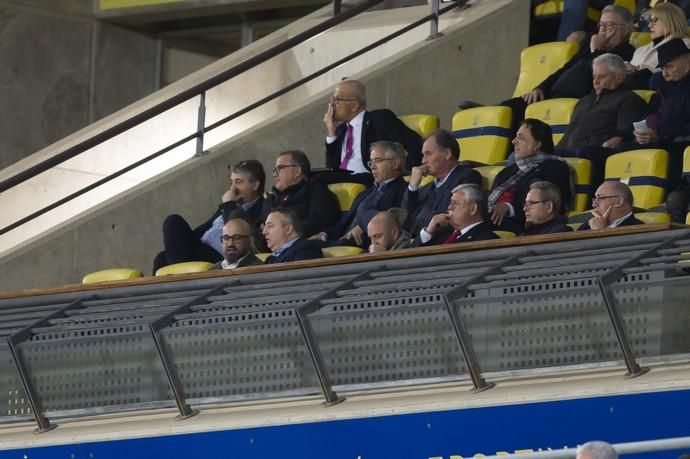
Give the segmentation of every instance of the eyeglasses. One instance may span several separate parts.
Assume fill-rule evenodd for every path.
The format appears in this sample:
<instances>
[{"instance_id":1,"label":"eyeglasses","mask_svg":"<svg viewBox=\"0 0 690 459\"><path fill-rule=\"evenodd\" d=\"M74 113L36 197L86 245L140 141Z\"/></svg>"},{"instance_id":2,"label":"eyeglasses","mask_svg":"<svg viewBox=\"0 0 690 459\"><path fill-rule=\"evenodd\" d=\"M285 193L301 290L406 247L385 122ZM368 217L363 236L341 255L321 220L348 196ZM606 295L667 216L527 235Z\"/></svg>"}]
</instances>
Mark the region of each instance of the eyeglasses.
<instances>
[{"instance_id":1,"label":"eyeglasses","mask_svg":"<svg viewBox=\"0 0 690 459\"><path fill-rule=\"evenodd\" d=\"M627 24L608 22L599 22L597 25L599 29L611 29L618 26L624 26Z\"/></svg>"},{"instance_id":2,"label":"eyeglasses","mask_svg":"<svg viewBox=\"0 0 690 459\"><path fill-rule=\"evenodd\" d=\"M336 97L332 96L329 101L333 104L337 104L344 101L351 102L351 101L355 101L357 100L352 98L348 98Z\"/></svg>"},{"instance_id":3,"label":"eyeglasses","mask_svg":"<svg viewBox=\"0 0 690 459\"><path fill-rule=\"evenodd\" d=\"M596 194L592 200L593 205L596 201L600 201L606 199L615 198L620 197L620 195L616 195L600 196L596 196Z\"/></svg>"},{"instance_id":4,"label":"eyeglasses","mask_svg":"<svg viewBox=\"0 0 690 459\"><path fill-rule=\"evenodd\" d=\"M373 158L367 162L367 164L369 168L373 167L374 164L378 164L377 165L382 162L387 161L393 160L395 158Z\"/></svg>"},{"instance_id":5,"label":"eyeglasses","mask_svg":"<svg viewBox=\"0 0 690 459\"><path fill-rule=\"evenodd\" d=\"M237 243L245 239L250 237L250 235L241 235L237 234L231 236L227 235L220 236L220 240L222 244L228 244L231 240L233 243Z\"/></svg>"},{"instance_id":6,"label":"eyeglasses","mask_svg":"<svg viewBox=\"0 0 690 459\"><path fill-rule=\"evenodd\" d=\"M533 206L537 204L549 202L548 200L525 200L524 205L525 207L529 207Z\"/></svg>"},{"instance_id":7,"label":"eyeglasses","mask_svg":"<svg viewBox=\"0 0 690 459\"><path fill-rule=\"evenodd\" d=\"M282 170L286 168L297 167L299 166L295 165L276 165L272 170L273 174L277 174Z\"/></svg>"},{"instance_id":8,"label":"eyeglasses","mask_svg":"<svg viewBox=\"0 0 690 459\"><path fill-rule=\"evenodd\" d=\"M651 25L656 24L659 20L660 19L654 16L651 16L647 18L646 22Z\"/></svg>"}]
</instances>

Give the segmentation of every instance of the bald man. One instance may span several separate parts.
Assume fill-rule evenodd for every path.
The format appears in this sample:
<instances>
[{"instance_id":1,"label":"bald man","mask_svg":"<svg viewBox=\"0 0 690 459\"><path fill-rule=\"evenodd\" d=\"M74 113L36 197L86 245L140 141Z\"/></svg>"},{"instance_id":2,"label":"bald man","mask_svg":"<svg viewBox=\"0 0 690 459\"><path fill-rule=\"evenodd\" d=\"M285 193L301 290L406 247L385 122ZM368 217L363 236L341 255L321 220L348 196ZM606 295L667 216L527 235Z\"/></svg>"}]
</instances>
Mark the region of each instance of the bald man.
<instances>
[{"instance_id":1,"label":"bald man","mask_svg":"<svg viewBox=\"0 0 690 459\"><path fill-rule=\"evenodd\" d=\"M240 218L232 218L223 226L222 235L220 239L223 252L224 260L215 264L211 269L232 269L236 268L264 264L254 254L254 243L253 226L245 220Z\"/></svg>"},{"instance_id":2,"label":"bald man","mask_svg":"<svg viewBox=\"0 0 690 459\"><path fill-rule=\"evenodd\" d=\"M597 190L592 201L592 208L591 213L593 217L587 222L581 225L578 230L600 229L643 224L643 222L634 217L633 210L633 196L629 187L624 183L616 181L605 181Z\"/></svg>"},{"instance_id":3,"label":"bald man","mask_svg":"<svg viewBox=\"0 0 690 459\"><path fill-rule=\"evenodd\" d=\"M414 166L421 164L422 139L419 134L409 128L389 109L366 111L366 88L359 80L345 80L337 85L329 101L323 120L326 131L326 164L328 168L346 170L356 173L370 173L369 165L372 142L387 140L400 143L407 152L406 168L410 169Z\"/></svg>"},{"instance_id":4,"label":"bald man","mask_svg":"<svg viewBox=\"0 0 690 459\"><path fill-rule=\"evenodd\" d=\"M618 459L617 451L608 443L601 441L591 441L586 443L577 449L576 459Z\"/></svg>"},{"instance_id":5,"label":"bald man","mask_svg":"<svg viewBox=\"0 0 690 459\"><path fill-rule=\"evenodd\" d=\"M370 221L367 227L367 234L371 242L369 249L369 253L374 253L400 249L410 247L412 242L412 238L409 232L402 229L400 220L404 220L406 215L399 214L396 210L406 214L402 209L392 209L377 213Z\"/></svg>"}]
</instances>

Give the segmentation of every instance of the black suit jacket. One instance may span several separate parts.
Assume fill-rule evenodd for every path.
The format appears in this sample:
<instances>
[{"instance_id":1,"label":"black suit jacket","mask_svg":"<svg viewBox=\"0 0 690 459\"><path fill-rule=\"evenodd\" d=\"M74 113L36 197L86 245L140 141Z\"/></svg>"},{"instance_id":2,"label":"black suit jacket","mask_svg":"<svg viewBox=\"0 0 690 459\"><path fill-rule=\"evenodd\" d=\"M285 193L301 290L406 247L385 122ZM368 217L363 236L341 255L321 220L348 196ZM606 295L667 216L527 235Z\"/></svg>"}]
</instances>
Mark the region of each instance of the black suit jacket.
<instances>
[{"instance_id":1,"label":"black suit jacket","mask_svg":"<svg viewBox=\"0 0 690 459\"><path fill-rule=\"evenodd\" d=\"M309 237L333 226L338 220L340 213L339 204L336 197L325 185L310 179L291 186L280 192L274 188L272 192L264 202L261 220L262 224L272 209L276 207L293 208L302 221L304 236Z\"/></svg>"},{"instance_id":2,"label":"black suit jacket","mask_svg":"<svg viewBox=\"0 0 690 459\"><path fill-rule=\"evenodd\" d=\"M407 225L410 229L412 234L418 234L419 230L427 225L435 214L447 211L452 189L461 184L466 184L473 183L481 186L481 175L476 171L468 167L461 166L457 166L452 172L443 185L437 188L433 182L413 192L407 189L404 196L402 207L408 211L408 221Z\"/></svg>"},{"instance_id":3,"label":"black suit jacket","mask_svg":"<svg viewBox=\"0 0 690 459\"><path fill-rule=\"evenodd\" d=\"M304 238L300 238L278 256L269 255L265 263L270 264L311 259L324 258L320 248L317 243Z\"/></svg>"},{"instance_id":4,"label":"black suit jacket","mask_svg":"<svg viewBox=\"0 0 690 459\"><path fill-rule=\"evenodd\" d=\"M522 232L524 224L524 203L531 184L536 181L546 181L550 182L559 188L563 205L562 211L566 211L571 201L571 177L569 165L564 161L552 159L541 162L540 166L533 170L528 174L522 177L520 181L516 184L516 189L511 203L515 212L515 217L511 218L504 218L504 223L501 224L501 229L512 231L519 235ZM495 188L517 173L518 167L515 163L503 169L495 178L493 188Z\"/></svg>"},{"instance_id":5,"label":"black suit jacket","mask_svg":"<svg viewBox=\"0 0 690 459\"><path fill-rule=\"evenodd\" d=\"M556 219L552 219L545 223L531 226L522 233L522 235L534 235L551 234L565 232L571 232L573 228Z\"/></svg>"},{"instance_id":6,"label":"black suit jacket","mask_svg":"<svg viewBox=\"0 0 690 459\"><path fill-rule=\"evenodd\" d=\"M643 224L645 223L643 222L638 219L632 214L627 218L622 221L617 227L625 226L629 226ZM590 230L589 221L588 221L584 223L576 230L580 231L585 230Z\"/></svg>"},{"instance_id":7,"label":"black suit jacket","mask_svg":"<svg viewBox=\"0 0 690 459\"><path fill-rule=\"evenodd\" d=\"M370 146L373 142L386 140L400 143L407 152L406 168L410 169L414 166L421 164L422 155L421 153L423 141L420 135L405 125L391 110L384 109L365 112L362 126L361 145L362 160L365 167L369 169L367 163L370 159ZM326 167L333 169L340 168L342 146L346 133L346 123L341 123L336 129L336 140L330 144L326 143Z\"/></svg>"},{"instance_id":8,"label":"black suit jacket","mask_svg":"<svg viewBox=\"0 0 690 459\"><path fill-rule=\"evenodd\" d=\"M253 254L249 254L239 262L236 268L251 266L260 265L264 263ZM222 264L221 266L222 261L221 261L214 264L211 270L222 270Z\"/></svg>"},{"instance_id":9,"label":"black suit jacket","mask_svg":"<svg viewBox=\"0 0 690 459\"><path fill-rule=\"evenodd\" d=\"M350 210L344 212L336 225L326 231L329 240L340 238L357 224L366 233L368 223L376 213L395 207L401 207L404 195L407 190L407 183L401 176L382 186L380 190L373 186L368 188L362 192L356 197Z\"/></svg>"}]
</instances>

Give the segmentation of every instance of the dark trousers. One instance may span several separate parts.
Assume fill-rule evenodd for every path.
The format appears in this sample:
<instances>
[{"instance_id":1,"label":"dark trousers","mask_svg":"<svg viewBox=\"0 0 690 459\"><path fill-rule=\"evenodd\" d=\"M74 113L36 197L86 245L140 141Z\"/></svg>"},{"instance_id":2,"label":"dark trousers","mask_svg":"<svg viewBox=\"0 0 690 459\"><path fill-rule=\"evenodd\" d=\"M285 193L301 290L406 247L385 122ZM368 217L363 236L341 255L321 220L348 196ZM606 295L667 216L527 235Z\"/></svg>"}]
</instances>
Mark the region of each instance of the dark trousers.
<instances>
[{"instance_id":1,"label":"dark trousers","mask_svg":"<svg viewBox=\"0 0 690 459\"><path fill-rule=\"evenodd\" d=\"M154 259L153 264L153 275L160 268L172 264L190 261L205 261L213 263L217 262L223 259L222 255L217 252L214 248L202 242L201 237L204 233L192 230L188 223L179 215L175 214L167 217L163 224L164 250L158 253Z\"/></svg>"}]
</instances>

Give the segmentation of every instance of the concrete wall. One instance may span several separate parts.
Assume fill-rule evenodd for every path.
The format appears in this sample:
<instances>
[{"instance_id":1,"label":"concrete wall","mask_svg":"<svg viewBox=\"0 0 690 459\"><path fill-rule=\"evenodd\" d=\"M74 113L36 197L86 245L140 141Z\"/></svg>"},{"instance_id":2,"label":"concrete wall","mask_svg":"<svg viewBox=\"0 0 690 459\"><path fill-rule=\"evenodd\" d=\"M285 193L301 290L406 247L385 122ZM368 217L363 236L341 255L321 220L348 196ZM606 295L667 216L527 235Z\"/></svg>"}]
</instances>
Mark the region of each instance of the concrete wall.
<instances>
[{"instance_id":1,"label":"concrete wall","mask_svg":"<svg viewBox=\"0 0 690 459\"><path fill-rule=\"evenodd\" d=\"M63 138L89 124L157 90L157 42L147 37L93 21L87 18L42 7L26 7L7 0L0 0L0 94L4 109L0 119L0 170ZM72 14L71 3L62 1L65 10Z\"/></svg>"},{"instance_id":2,"label":"concrete wall","mask_svg":"<svg viewBox=\"0 0 690 459\"><path fill-rule=\"evenodd\" d=\"M279 115L218 145L203 157L189 160L126 193L105 203L99 208L54 229L49 236L16 250L1 260L0 269L4 274L0 280L0 290L57 285L78 282L85 273L112 266L133 266L149 272L153 255L161 249L161 222L169 213L181 213L192 225L201 223L212 213L226 187L226 165L251 156L261 160L268 170L272 166L276 152L290 148L299 148L308 152L314 165L323 165L323 128L321 121L329 90L322 90L285 110ZM528 3L521 0L491 0L490 5L502 4L488 15L477 15L444 30L444 36L436 40L413 44L392 58L383 60L361 72L347 75L361 79L367 84L369 108L389 107L400 114L416 112L438 113L444 126L449 126L457 101L468 98L486 102L497 101L510 96L517 78L520 50L528 44ZM336 81L343 75L336 72L329 77Z\"/></svg>"}]
</instances>

